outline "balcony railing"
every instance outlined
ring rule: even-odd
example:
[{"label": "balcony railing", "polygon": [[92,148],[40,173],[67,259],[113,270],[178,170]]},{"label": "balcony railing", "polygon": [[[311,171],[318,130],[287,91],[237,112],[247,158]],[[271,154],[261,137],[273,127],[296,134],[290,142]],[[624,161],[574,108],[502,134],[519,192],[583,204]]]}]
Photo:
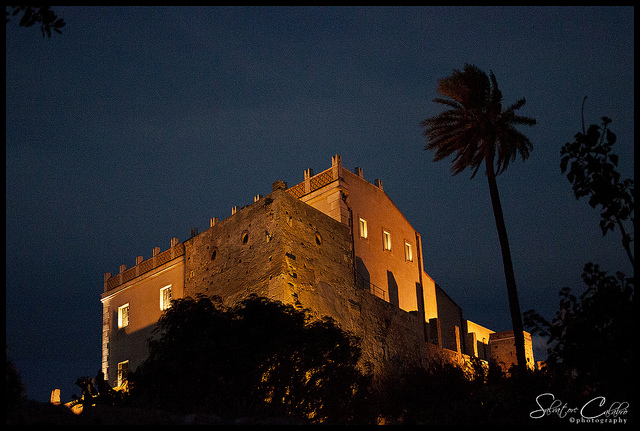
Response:
[{"label": "balcony railing", "polygon": [[378,286],[372,283],[367,279],[359,272],[356,275],[356,286],[364,290],[368,290],[372,294],[386,301],[387,300],[386,295],[386,291]]}]

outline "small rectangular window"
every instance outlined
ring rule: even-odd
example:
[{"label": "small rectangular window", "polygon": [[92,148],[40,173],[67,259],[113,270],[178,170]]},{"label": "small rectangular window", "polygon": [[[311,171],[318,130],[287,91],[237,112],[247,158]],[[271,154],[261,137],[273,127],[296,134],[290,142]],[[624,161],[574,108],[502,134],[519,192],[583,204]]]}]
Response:
[{"label": "small rectangular window", "polygon": [[129,320],[129,305],[128,303],[118,308],[118,328],[123,328],[127,326],[128,326]]},{"label": "small rectangular window", "polygon": [[129,361],[128,360],[123,362],[118,363],[117,380],[117,386],[121,386],[127,379],[129,365]]},{"label": "small rectangular window", "polygon": [[160,309],[163,311],[171,307],[171,285],[170,285],[160,289]]},{"label": "small rectangular window", "polygon": [[384,250],[390,251],[391,249],[391,235],[389,231],[383,230],[383,246]]},{"label": "small rectangular window", "polygon": [[405,257],[406,261],[411,262],[413,261],[412,251],[412,247],[410,243],[409,242],[405,242]]},{"label": "small rectangular window", "polygon": [[366,239],[368,235],[367,222],[367,221],[361,218],[359,220],[360,233],[360,237]]}]

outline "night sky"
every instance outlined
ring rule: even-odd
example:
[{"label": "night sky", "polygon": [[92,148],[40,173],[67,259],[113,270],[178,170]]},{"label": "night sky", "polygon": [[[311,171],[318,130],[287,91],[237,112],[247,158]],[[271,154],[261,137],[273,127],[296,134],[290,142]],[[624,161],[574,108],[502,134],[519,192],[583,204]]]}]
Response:
[{"label": "night sky", "polygon": [[303,180],[305,168],[319,172],[331,166],[331,155],[340,154],[345,168],[363,167],[365,180],[382,179],[385,192],[422,236],[425,271],[463,308],[464,317],[496,331],[511,329],[502,261],[486,178],[482,170],[470,181],[470,170],[452,177],[450,159],[433,164],[433,153],[425,151],[420,121],[443,111],[435,102],[437,81],[468,63],[495,74],[507,106],[524,96],[528,102],[517,113],[537,119],[537,126],[522,129],[534,146],[528,161],[516,160],[498,180],[523,312],[533,308],[550,319],[558,306],[558,291],[566,285],[582,292],[582,266],[591,260],[607,271],[632,273],[617,231],[601,236],[598,211],[573,196],[570,184],[560,171],[560,148],[581,130],[581,103],[587,95],[584,113],[587,126],[610,116],[623,177],[633,177],[634,107],[634,23],[632,7],[456,8],[226,8],[54,7],[54,11],[67,22],[62,34],[43,39],[38,27],[22,28],[14,21],[6,24],[6,354],[18,367],[29,398],[48,402],[52,388],[61,388],[63,402],[81,390],[75,384],[77,376],[95,376],[101,365],[102,292],[104,272],[118,273],[121,263],[133,267],[136,256],[151,257],[153,248],[169,249],[171,237],[188,240],[191,228],[207,229],[211,217],[228,218],[232,207],[250,204],[256,194],[267,195],[278,178],[291,186]]}]

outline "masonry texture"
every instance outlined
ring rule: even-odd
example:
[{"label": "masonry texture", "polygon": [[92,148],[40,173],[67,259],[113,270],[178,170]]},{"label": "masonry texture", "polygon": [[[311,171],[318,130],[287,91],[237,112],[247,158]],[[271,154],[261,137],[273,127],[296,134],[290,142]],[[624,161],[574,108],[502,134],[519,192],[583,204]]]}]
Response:
[{"label": "masonry texture", "polygon": [[[315,175],[311,169],[304,170],[304,181],[289,188],[281,181],[274,182],[271,193],[264,197],[256,196],[252,204],[232,209],[232,215],[222,221],[212,217],[209,229],[199,233],[193,230],[190,238],[182,242],[173,237],[170,249],[163,252],[156,246],[152,258],[137,257],[135,266],[129,269],[123,264],[118,275],[104,274],[102,370],[110,384],[119,385],[126,379],[126,373],[140,365],[148,355],[146,339],[171,300],[200,294],[219,297],[229,307],[252,293],[289,304],[318,318],[328,316],[336,320],[342,329],[359,337],[362,351],[361,368],[376,375],[387,366],[425,365],[432,359],[446,359],[463,367],[471,356],[486,361],[497,358],[503,367],[509,368],[516,355],[508,334],[493,331],[464,318],[462,309],[426,272],[422,255],[423,239],[385,193],[380,180],[368,183],[359,167],[352,172],[342,167],[341,157],[335,155],[330,168]],[[533,358],[529,336],[527,355],[532,366]]]},{"label": "masonry texture", "polygon": [[418,317],[405,312],[362,289],[356,288],[354,281],[353,250],[350,228],[281,190],[276,190],[271,194],[244,208],[236,214],[184,243],[186,262],[185,295],[194,296],[198,294],[221,297],[226,305],[230,305],[252,293],[308,310],[316,318],[327,316],[334,318],[343,328],[360,338],[363,352],[363,367],[375,368],[389,358],[410,356],[419,363],[424,355],[422,326]]}]

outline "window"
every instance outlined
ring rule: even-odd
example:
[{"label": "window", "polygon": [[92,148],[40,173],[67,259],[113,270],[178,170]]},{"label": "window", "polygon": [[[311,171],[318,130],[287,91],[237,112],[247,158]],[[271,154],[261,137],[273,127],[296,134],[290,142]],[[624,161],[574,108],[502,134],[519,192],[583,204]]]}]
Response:
[{"label": "window", "polygon": [[127,379],[129,365],[129,361],[128,360],[123,362],[118,363],[117,380],[116,384],[117,386],[121,386]]},{"label": "window", "polygon": [[160,309],[163,311],[171,307],[171,285],[165,287],[160,289]]},{"label": "window", "polygon": [[129,305],[128,303],[118,308],[118,328],[123,328],[127,326],[128,326],[129,320]]},{"label": "window", "polygon": [[359,220],[360,237],[366,239],[368,235],[367,226],[367,221],[361,218]]},{"label": "window", "polygon": [[389,231],[383,230],[383,246],[384,250],[390,251],[391,249],[391,235]]},{"label": "window", "polygon": [[405,241],[405,257],[406,261],[411,262],[413,261],[412,251],[412,247],[410,243]]}]

